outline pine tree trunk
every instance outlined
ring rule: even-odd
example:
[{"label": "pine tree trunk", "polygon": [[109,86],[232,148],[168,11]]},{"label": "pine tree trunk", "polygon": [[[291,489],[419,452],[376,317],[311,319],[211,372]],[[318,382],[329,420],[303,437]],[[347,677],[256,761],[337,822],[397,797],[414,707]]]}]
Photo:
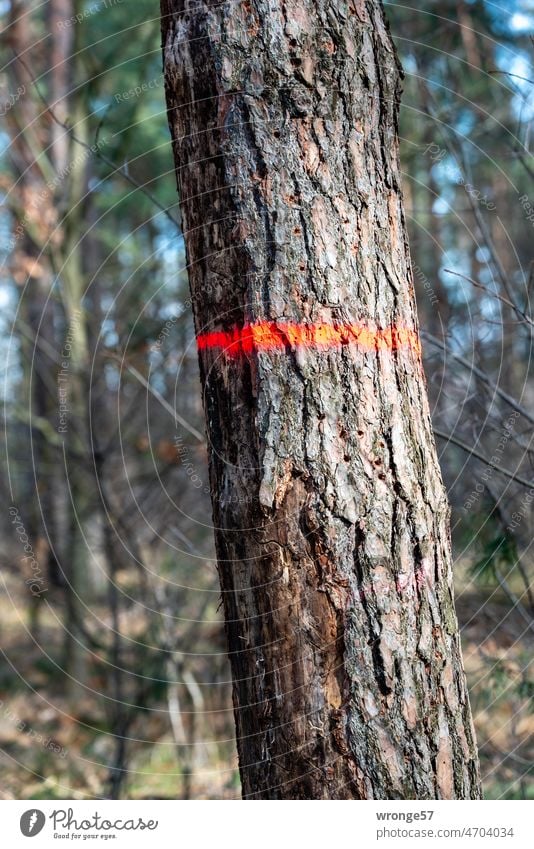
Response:
[{"label": "pine tree trunk", "polygon": [[252,0],[230,4],[212,0],[161,0],[167,97],[198,342],[209,446],[215,535],[232,673],[240,768],[244,798],[348,799],[479,798],[476,748],[454,612],[447,501],[436,456],[417,339],[417,324],[400,186],[397,133],[400,69],[379,1],[373,0]]}]

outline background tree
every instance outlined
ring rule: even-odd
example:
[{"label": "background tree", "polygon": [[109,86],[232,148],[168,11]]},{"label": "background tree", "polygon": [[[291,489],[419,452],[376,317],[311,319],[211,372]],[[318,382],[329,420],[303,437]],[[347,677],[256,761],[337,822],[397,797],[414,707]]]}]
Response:
[{"label": "background tree", "polygon": [[[179,297],[184,290],[185,275],[167,270],[168,256],[180,257],[182,239],[169,209],[173,188],[151,186],[150,168],[165,174],[170,156],[163,104],[158,44],[159,18],[149,16],[150,3],[137,3],[130,27],[142,40],[119,40],[121,7],[53,0],[37,8],[27,0],[12,3],[3,39],[7,90],[24,92],[16,106],[5,111],[5,128],[10,140],[3,153],[4,292],[12,322],[6,344],[8,355],[6,497],[15,505],[41,569],[44,592],[34,598],[23,583],[19,603],[23,635],[13,628],[14,670],[4,678],[14,712],[34,726],[52,685],[54,708],[48,728],[66,749],[83,751],[87,772],[57,757],[44,761],[45,752],[18,751],[20,781],[37,770],[37,787],[50,780],[60,798],[71,797],[80,786],[114,797],[124,794],[131,767],[161,740],[163,769],[180,773],[180,791],[190,795],[193,772],[206,753],[218,759],[218,743],[210,744],[201,713],[212,711],[222,718],[230,710],[225,661],[219,642],[214,570],[210,565],[211,540],[199,530],[208,484],[190,483],[190,464],[203,466],[204,440],[193,424],[200,420],[200,401],[188,387],[196,378],[197,365],[189,350],[192,334]],[[8,567],[15,589],[32,573],[7,523]],[[181,417],[171,406],[177,363],[184,395]],[[21,643],[31,696],[20,706],[26,688],[18,681]],[[214,684],[206,699],[196,680],[200,673]],[[193,648],[203,654],[218,653],[206,671]],[[221,752],[232,752],[232,736],[221,732]],[[185,568],[178,579],[168,548]],[[208,739],[201,754],[193,747],[199,734]],[[136,89],[145,73],[152,86]],[[27,607],[30,613],[29,632],[24,631]],[[140,42],[150,48],[138,57]]]}]

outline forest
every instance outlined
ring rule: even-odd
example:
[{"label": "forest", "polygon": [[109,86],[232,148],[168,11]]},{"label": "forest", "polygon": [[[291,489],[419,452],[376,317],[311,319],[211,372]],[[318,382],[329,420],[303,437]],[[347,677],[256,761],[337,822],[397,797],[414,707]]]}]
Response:
[{"label": "forest", "polygon": [[534,313],[534,1],[430,0],[403,4],[371,0],[4,0],[0,4],[0,360],[3,370],[0,493],[0,799],[534,799],[534,550],[534,373],[532,369]]}]

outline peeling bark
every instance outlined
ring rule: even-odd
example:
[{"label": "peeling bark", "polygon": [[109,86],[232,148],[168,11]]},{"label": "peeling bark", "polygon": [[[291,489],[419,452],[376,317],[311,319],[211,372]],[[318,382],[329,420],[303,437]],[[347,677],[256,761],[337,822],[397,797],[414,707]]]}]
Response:
[{"label": "peeling bark", "polygon": [[[293,345],[284,348],[244,350],[239,357],[205,346],[199,352],[209,446],[215,535],[233,681],[240,771],[244,798],[350,799],[478,798],[480,794],[475,740],[461,658],[453,598],[448,509],[433,438],[420,357],[415,346],[365,348],[356,342],[324,348]],[[161,0],[166,89],[197,334],[230,333],[254,323],[360,325],[375,329],[402,327],[418,331],[401,195],[397,135],[400,70],[380,4],[374,0],[242,0]]]}]

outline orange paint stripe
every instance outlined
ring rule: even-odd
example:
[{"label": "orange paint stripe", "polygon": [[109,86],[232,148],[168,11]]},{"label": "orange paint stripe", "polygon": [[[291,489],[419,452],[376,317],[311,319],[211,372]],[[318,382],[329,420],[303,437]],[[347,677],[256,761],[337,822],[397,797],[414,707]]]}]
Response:
[{"label": "orange paint stripe", "polygon": [[302,347],[313,348],[321,350],[335,348],[349,344],[355,344],[360,348],[367,351],[387,350],[392,351],[407,347],[420,356],[421,348],[418,334],[409,328],[393,326],[385,329],[374,329],[361,325],[336,325],[324,323],[310,324],[261,322],[228,331],[217,331],[200,334],[197,338],[198,350],[220,349],[229,355],[259,351],[285,350],[289,348]]}]

